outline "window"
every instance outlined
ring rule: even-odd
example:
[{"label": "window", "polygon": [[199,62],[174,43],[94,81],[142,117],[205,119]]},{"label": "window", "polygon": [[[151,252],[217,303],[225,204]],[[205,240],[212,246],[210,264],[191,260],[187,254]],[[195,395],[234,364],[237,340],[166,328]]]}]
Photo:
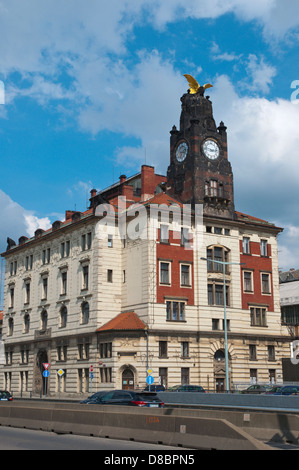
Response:
[{"label": "window", "polygon": [[256,345],[252,344],[250,344],[249,347],[249,360],[254,361],[258,360],[256,358]]},{"label": "window", "polygon": [[260,326],[264,327],[267,326],[266,319],[266,308],[258,307],[251,307],[250,310],[251,327],[252,326]]},{"label": "window", "polygon": [[219,319],[212,319],[212,330],[219,330]]},{"label": "window", "polygon": [[188,246],[189,242],[190,242],[189,237],[189,229],[187,228],[181,227],[181,246]]},{"label": "window", "polygon": [[167,383],[168,369],[163,367],[164,368],[159,368],[159,384],[163,385],[166,389],[167,387]]},{"label": "window", "polygon": [[28,255],[30,256],[26,256],[25,261],[25,270],[27,271],[32,270],[33,264],[33,255]]},{"label": "window", "polygon": [[253,291],[252,278],[252,272],[250,271],[245,271],[243,272],[244,286],[244,291],[247,292],[251,292]]},{"label": "window", "polygon": [[100,377],[101,383],[110,383],[112,380],[112,368],[107,367],[104,367],[100,368]]},{"label": "window", "polygon": [[70,253],[70,242],[69,240],[62,243],[61,244],[61,258],[69,257]]},{"label": "window", "polygon": [[89,392],[89,368],[85,368],[83,369],[78,369],[78,392],[82,393],[83,392]]},{"label": "window", "polygon": [[169,227],[166,225],[162,225],[161,223],[160,228],[160,242],[163,243],[169,243]]},{"label": "window", "polygon": [[167,341],[159,341],[159,358],[167,358]]},{"label": "window", "polygon": [[88,302],[84,302],[81,307],[81,323],[83,324],[87,324],[89,321],[89,304]]},{"label": "window", "polygon": [[14,287],[10,287],[9,290],[9,308],[13,308],[14,306]]},{"label": "window", "polygon": [[61,328],[65,328],[67,324],[67,308],[64,306],[63,306],[60,311],[60,326]]},{"label": "window", "polygon": [[185,358],[189,357],[189,342],[181,342],[181,357]]},{"label": "window", "polygon": [[[215,246],[207,249],[207,257],[208,261],[207,266],[208,272],[223,272],[223,266],[222,262],[227,262],[228,260],[228,252],[225,248],[217,246]],[[228,266],[224,266],[226,267],[224,269],[227,274],[228,272]]]},{"label": "window", "polygon": [[166,320],[173,321],[184,321],[185,319],[185,302],[177,301],[166,301]]},{"label": "window", "polygon": [[181,384],[184,385],[189,384],[189,368],[181,368]]},{"label": "window", "polygon": [[[212,283],[208,283],[208,304],[211,305],[215,305],[224,306],[224,305],[223,284]],[[226,305],[229,305],[229,286],[226,286]]]},{"label": "window", "polygon": [[109,343],[100,343],[99,348],[100,358],[108,358],[112,357],[112,342],[107,342]]},{"label": "window", "polygon": [[60,361],[66,361],[67,359],[67,345],[62,344],[58,344],[56,349],[57,351],[57,360]]},{"label": "window", "polygon": [[17,261],[13,261],[15,262],[11,262],[10,265],[10,274],[11,276],[16,275],[17,269]]},{"label": "window", "polygon": [[28,364],[29,360],[29,351],[28,347],[22,347],[20,351],[20,360],[22,364]]},{"label": "window", "polygon": [[46,300],[47,299],[48,289],[48,277],[43,277],[42,280],[42,300]]},{"label": "window", "polygon": [[108,247],[111,248],[113,247],[113,235],[108,235]]},{"label": "window", "polygon": [[86,265],[82,267],[83,278],[82,287],[83,290],[87,290],[89,287],[89,267],[90,266]]},{"label": "window", "polygon": [[261,256],[267,256],[267,240],[261,240],[260,242],[260,246]]},{"label": "window", "polygon": [[31,282],[27,281],[25,283],[25,302],[23,303],[28,304],[30,303],[30,283]]},{"label": "window", "polygon": [[[61,274],[61,295],[66,295],[67,291],[67,272],[65,271],[64,270]],[[87,287],[88,285],[88,279],[87,281]],[[84,274],[83,275],[84,277]]]},{"label": "window", "polygon": [[81,240],[81,247],[82,251],[85,251],[90,249],[91,247],[91,241],[92,237],[91,236],[91,232],[89,232],[87,233],[82,235]]},{"label": "window", "polygon": [[273,345],[268,345],[268,361],[275,361],[275,346]]},{"label": "window", "polygon": [[50,248],[46,248],[48,249],[44,249],[42,253],[42,263],[43,265],[51,263],[50,262],[50,257],[51,255]]},{"label": "window", "polygon": [[180,265],[181,271],[180,276],[181,286],[187,287],[185,286],[191,287],[191,266],[186,264],[182,264]]},{"label": "window", "polygon": [[160,284],[170,284],[170,263],[168,262],[160,262]]},{"label": "window", "polygon": [[257,369],[250,369],[250,383],[252,384],[256,384],[257,382]]},{"label": "window", "polygon": [[262,294],[270,294],[270,274],[268,273],[262,273],[261,276],[261,282],[262,290]]},{"label": "window", "polygon": [[246,237],[243,237],[242,244],[243,254],[250,254],[250,238]]},{"label": "window", "polygon": [[41,330],[44,331],[47,329],[48,323],[48,315],[46,310],[44,310],[41,314]]},{"label": "window", "polygon": [[12,336],[13,335],[14,327],[14,322],[13,318],[9,318],[8,323],[8,336]]},{"label": "window", "polygon": [[89,342],[85,341],[78,343],[78,359],[80,360],[84,360],[89,359],[90,346]]},{"label": "window", "polygon": [[107,282],[108,282],[112,283],[113,281],[113,270],[109,269],[107,271]]},{"label": "window", "polygon": [[30,327],[30,316],[28,313],[24,315],[24,334],[29,333]]}]

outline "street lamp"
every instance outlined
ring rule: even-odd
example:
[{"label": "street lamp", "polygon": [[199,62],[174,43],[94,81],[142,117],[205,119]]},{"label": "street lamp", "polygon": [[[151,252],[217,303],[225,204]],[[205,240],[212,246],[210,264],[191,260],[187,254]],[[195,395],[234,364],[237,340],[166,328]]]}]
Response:
[{"label": "street lamp", "polygon": [[226,292],[225,273],[225,269],[226,265],[243,265],[246,263],[240,263],[221,261],[218,260],[201,257],[200,259],[206,261],[220,264],[223,268],[223,290],[224,312],[224,323],[225,345],[225,368],[226,388],[226,392],[230,391],[229,390],[229,381],[228,360],[228,348],[227,335],[226,302]]}]

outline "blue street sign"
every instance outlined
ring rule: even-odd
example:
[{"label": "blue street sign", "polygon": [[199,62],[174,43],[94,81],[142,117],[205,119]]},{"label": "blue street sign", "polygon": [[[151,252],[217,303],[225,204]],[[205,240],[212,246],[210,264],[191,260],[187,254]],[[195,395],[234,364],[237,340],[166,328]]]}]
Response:
[{"label": "blue street sign", "polygon": [[91,372],[91,379],[93,379],[94,375],[93,376],[93,372]]},{"label": "blue street sign", "polygon": [[148,376],[146,379],[147,384],[150,385],[154,383],[154,378],[152,376]]},{"label": "blue street sign", "polygon": [[49,377],[49,372],[50,371],[46,370],[44,371],[43,372],[43,376],[45,377]]}]

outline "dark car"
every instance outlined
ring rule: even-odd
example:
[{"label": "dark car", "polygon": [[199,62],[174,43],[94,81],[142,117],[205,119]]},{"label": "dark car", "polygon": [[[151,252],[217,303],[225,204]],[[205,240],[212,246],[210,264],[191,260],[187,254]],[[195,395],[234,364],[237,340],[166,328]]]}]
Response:
[{"label": "dark car", "polygon": [[104,405],[125,405],[129,406],[150,407],[163,407],[164,403],[158,396],[156,392],[133,391],[129,390],[112,390],[114,391],[107,392],[97,399],[93,404]]},{"label": "dark car", "polygon": [[165,391],[165,386],[161,385],[147,385],[145,389],[142,391],[161,392]]},{"label": "dark car", "polygon": [[290,385],[286,386],[283,386],[279,391],[274,394],[276,395],[299,395],[299,386],[297,385]]},{"label": "dark car", "polygon": [[195,392],[206,393],[206,392],[202,386],[185,384],[187,385],[178,385],[171,387],[168,390],[167,388],[167,392]]},{"label": "dark car", "polygon": [[261,385],[255,384],[250,386],[246,389],[241,391],[242,394],[258,394],[265,393],[271,388],[273,388],[269,385]]},{"label": "dark car", "polygon": [[85,399],[79,402],[84,404],[87,403],[93,403],[98,401],[100,397],[107,393],[107,391],[101,391],[97,392]]},{"label": "dark car", "polygon": [[10,392],[6,391],[1,391],[0,389],[0,401],[12,401],[13,399],[12,394],[11,396]]},{"label": "dark car", "polygon": [[281,391],[279,390],[281,390],[283,386],[281,385],[277,385],[273,386],[268,390],[266,392],[262,392],[268,395],[269,394],[275,394],[279,392]]}]

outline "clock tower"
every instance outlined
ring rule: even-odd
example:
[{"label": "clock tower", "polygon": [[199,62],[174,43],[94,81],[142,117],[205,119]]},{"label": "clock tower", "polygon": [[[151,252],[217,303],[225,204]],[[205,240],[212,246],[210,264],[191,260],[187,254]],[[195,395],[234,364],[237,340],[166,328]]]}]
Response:
[{"label": "clock tower", "polygon": [[180,127],[179,131],[174,125],[170,133],[170,163],[167,173],[167,193],[185,204],[203,204],[204,215],[213,215],[233,219],[234,214],[233,176],[230,162],[227,157],[227,133],[223,121],[217,128],[213,115],[212,103],[208,96],[204,96],[205,86],[198,85],[196,89],[192,88],[181,97],[181,106]]}]

